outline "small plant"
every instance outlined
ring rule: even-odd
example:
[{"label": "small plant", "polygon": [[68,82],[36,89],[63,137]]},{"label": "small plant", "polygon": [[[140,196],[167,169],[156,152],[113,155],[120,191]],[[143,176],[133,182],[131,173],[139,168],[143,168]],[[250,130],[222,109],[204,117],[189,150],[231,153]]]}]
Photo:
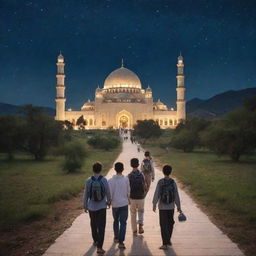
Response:
[{"label": "small plant", "polygon": [[63,149],[63,152],[65,159],[64,158],[63,170],[69,173],[71,173],[76,172],[80,170],[84,162],[86,155],[87,157],[87,152],[84,146],[80,142],[76,141],[73,141],[66,144]]}]

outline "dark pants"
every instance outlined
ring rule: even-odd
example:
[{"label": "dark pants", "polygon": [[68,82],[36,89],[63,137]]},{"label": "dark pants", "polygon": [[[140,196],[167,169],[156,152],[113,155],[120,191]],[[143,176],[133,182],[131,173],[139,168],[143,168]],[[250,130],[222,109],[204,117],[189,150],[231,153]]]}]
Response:
[{"label": "dark pants", "polygon": [[97,248],[102,248],[104,240],[105,231],[106,221],[106,209],[101,209],[97,211],[89,211],[90,218],[90,222],[92,235],[94,242],[97,242]]},{"label": "dark pants", "polygon": [[166,245],[170,243],[171,238],[173,230],[173,227],[174,223],[175,223],[173,218],[174,214],[174,209],[170,210],[159,210],[159,215],[161,231],[161,235],[163,243],[163,245]]},{"label": "dark pants", "polygon": [[127,219],[128,217],[128,206],[129,205],[117,208],[112,208],[112,212],[114,220],[113,226],[114,232],[114,238],[119,240],[119,243],[123,243],[123,242],[125,239]]}]

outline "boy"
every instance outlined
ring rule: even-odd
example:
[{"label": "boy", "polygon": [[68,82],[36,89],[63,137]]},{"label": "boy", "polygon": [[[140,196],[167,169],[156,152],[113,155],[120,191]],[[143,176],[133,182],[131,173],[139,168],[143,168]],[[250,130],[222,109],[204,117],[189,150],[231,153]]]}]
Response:
[{"label": "boy", "polygon": [[136,216],[138,212],[139,235],[140,234],[144,233],[143,225],[144,217],[144,204],[145,192],[146,188],[144,176],[138,169],[139,164],[139,160],[136,158],[132,158],[130,162],[133,169],[128,176],[130,183],[130,204],[131,222],[132,230],[134,235],[137,235],[137,225]]},{"label": "boy", "polygon": [[89,211],[90,221],[92,236],[94,243],[93,243],[97,248],[97,254],[105,254],[105,250],[102,248],[104,240],[106,221],[106,211],[107,205],[109,209],[110,201],[110,195],[108,183],[106,179],[101,175],[102,167],[101,163],[97,162],[93,164],[93,171],[94,175],[87,179],[85,188],[84,193],[84,209],[86,213]]},{"label": "boy", "polygon": [[145,158],[143,160],[141,164],[141,170],[144,175],[146,184],[147,185],[147,189],[146,193],[147,193],[150,187],[151,183],[151,181],[154,181],[155,175],[155,173],[152,158],[149,151],[146,151],[144,154]]},{"label": "boy", "polygon": [[157,202],[158,204],[159,212],[159,216],[161,231],[161,235],[163,243],[159,249],[165,250],[169,248],[167,247],[172,245],[171,240],[174,222],[173,218],[175,205],[176,204],[178,212],[181,212],[180,200],[176,183],[173,179],[169,177],[172,171],[172,167],[169,165],[164,165],[163,170],[164,178],[159,180],[154,194],[153,201],[153,210],[155,213]]},{"label": "boy", "polygon": [[130,189],[129,179],[123,175],[122,174],[124,167],[122,163],[120,162],[116,162],[114,168],[116,172],[116,173],[108,182],[110,191],[112,208],[112,212],[114,220],[113,226],[114,232],[114,241],[119,243],[118,248],[121,249],[125,249],[124,241],[125,239],[126,228],[126,224],[128,216],[128,209]]}]

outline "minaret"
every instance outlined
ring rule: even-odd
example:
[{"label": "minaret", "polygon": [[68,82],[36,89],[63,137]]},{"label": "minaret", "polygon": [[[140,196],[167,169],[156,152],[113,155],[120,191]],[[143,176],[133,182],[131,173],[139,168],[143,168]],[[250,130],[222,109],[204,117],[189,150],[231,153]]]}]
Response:
[{"label": "minaret", "polygon": [[57,72],[56,79],[57,77],[56,94],[56,100],[55,98],[56,104],[56,114],[55,119],[58,120],[64,121],[65,119],[65,100],[66,102],[65,93],[65,79],[64,68],[65,64],[64,62],[64,58],[61,53],[60,53],[57,59],[57,64],[56,62],[57,68]]},{"label": "minaret", "polygon": [[179,122],[186,119],[186,107],[185,94],[184,77],[185,79],[184,72],[184,67],[183,58],[180,53],[180,56],[178,57],[177,70],[177,77],[176,75],[177,81],[177,89],[176,87],[177,95],[177,103],[176,101],[177,107],[177,116],[178,122]]}]

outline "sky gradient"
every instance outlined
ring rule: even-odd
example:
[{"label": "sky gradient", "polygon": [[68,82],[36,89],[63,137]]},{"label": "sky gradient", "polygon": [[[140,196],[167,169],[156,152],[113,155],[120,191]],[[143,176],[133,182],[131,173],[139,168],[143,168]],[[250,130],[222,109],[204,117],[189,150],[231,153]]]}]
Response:
[{"label": "sky gradient", "polygon": [[121,65],[121,58],[125,59],[123,64],[138,75],[144,88],[149,85],[153,90],[154,101],[159,98],[169,106],[175,105],[176,97],[176,63],[180,50],[184,56],[186,95],[187,100],[197,97],[205,99],[227,90],[237,90],[256,86],[256,1],[250,0],[192,0],[66,0],[37,0],[33,1],[19,0],[0,0],[0,102],[22,105],[20,104],[30,104],[55,107],[56,59],[60,49],[65,58],[66,88],[66,106],[77,110],[89,98],[94,99],[95,90],[98,85],[102,86],[107,75]]}]

